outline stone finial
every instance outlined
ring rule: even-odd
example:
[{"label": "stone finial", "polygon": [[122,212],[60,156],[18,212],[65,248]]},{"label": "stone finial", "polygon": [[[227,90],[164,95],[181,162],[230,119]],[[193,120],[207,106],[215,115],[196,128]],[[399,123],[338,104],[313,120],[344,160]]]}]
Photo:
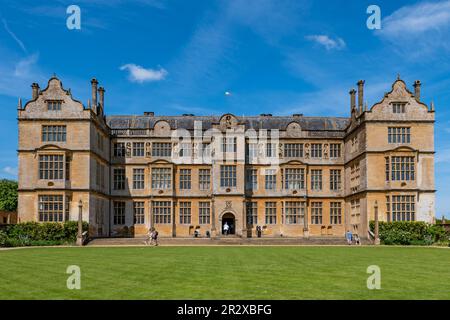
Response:
[{"label": "stone finial", "polygon": [[430,111],[435,111],[435,108],[434,101],[431,101],[430,106]]},{"label": "stone finial", "polygon": [[415,99],[419,102],[420,102],[421,88],[421,84],[420,80],[416,80],[413,85],[414,87],[414,91]]},{"label": "stone finial", "polygon": [[20,97],[18,100],[18,104],[17,109],[22,109],[22,100]]},{"label": "stone finial", "polygon": [[91,103],[89,98],[87,101],[87,108],[90,109],[91,109]]}]

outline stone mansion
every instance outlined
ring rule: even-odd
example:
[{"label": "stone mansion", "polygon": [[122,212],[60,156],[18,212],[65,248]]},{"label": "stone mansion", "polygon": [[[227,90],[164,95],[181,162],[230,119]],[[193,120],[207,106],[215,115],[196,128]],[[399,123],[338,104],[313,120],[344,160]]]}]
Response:
[{"label": "stone mansion", "polygon": [[49,80],[45,90],[33,83],[31,100],[24,104],[19,99],[18,112],[19,203],[18,208],[19,221],[58,222],[77,220],[80,208],[84,220],[89,222],[91,237],[136,236],[145,234],[154,226],[162,237],[191,237],[196,231],[202,236],[221,236],[225,222],[231,227],[231,233],[237,236],[254,237],[258,226],[265,237],[343,236],[346,230],[352,230],[363,238],[367,238],[369,222],[377,215],[381,221],[433,221],[435,214],[434,147],[434,106],[423,103],[420,98],[421,82],[415,81],[413,93],[399,77],[381,100],[369,108],[364,103],[364,80],[357,83],[358,91],[350,90],[349,117],[311,117],[298,114],[283,116],[264,114],[253,116],[236,116],[232,114],[201,116],[189,114],[168,116],[145,112],[141,115],[105,116],[104,90],[94,78],[91,82],[92,96],[86,106],[74,99],[70,90],[66,90],[56,75]]}]

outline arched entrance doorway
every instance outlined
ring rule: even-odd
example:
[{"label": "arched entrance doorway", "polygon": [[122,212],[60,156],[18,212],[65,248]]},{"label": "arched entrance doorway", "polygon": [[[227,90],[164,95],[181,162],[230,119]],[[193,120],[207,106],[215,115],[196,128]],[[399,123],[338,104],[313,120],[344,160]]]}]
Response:
[{"label": "arched entrance doorway", "polygon": [[235,234],[236,228],[235,221],[235,217],[233,213],[229,212],[226,212],[222,217],[222,234],[225,234],[224,228],[225,224],[227,224],[229,228],[228,230],[228,234]]}]

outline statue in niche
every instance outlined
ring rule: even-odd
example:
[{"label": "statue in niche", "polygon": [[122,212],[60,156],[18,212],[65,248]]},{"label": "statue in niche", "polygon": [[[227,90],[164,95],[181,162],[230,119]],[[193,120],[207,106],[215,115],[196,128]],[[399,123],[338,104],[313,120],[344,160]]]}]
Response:
[{"label": "statue in niche", "polygon": [[146,156],[147,158],[151,157],[151,144],[152,143],[148,142],[147,141],[145,150]]},{"label": "statue in niche", "polygon": [[311,144],[307,143],[305,145],[305,158],[308,159],[309,159],[310,155],[310,145]]},{"label": "statue in niche", "polygon": [[279,158],[282,158],[283,156],[283,145],[281,142],[279,145],[279,150],[278,155],[279,153]]},{"label": "statue in niche", "polygon": [[324,158],[327,159],[328,159],[328,144],[326,144],[328,143],[324,144]]},{"label": "statue in niche", "polygon": [[176,159],[177,158],[179,153],[179,149],[178,142],[174,142],[173,147],[173,155]]},{"label": "statue in niche", "polygon": [[127,142],[126,147],[126,157],[131,157],[131,142]]}]

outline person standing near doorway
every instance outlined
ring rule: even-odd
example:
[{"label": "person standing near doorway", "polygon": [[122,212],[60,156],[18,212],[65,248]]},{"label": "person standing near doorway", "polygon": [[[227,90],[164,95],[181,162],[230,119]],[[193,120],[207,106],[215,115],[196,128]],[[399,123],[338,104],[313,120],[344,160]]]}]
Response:
[{"label": "person standing near doorway", "polygon": [[348,245],[351,245],[352,244],[353,236],[351,231],[349,230],[347,230],[346,235],[346,237]]},{"label": "person standing near doorway", "polygon": [[227,222],[226,221],[223,227],[223,231],[225,235],[228,235],[229,233],[229,226]]}]

